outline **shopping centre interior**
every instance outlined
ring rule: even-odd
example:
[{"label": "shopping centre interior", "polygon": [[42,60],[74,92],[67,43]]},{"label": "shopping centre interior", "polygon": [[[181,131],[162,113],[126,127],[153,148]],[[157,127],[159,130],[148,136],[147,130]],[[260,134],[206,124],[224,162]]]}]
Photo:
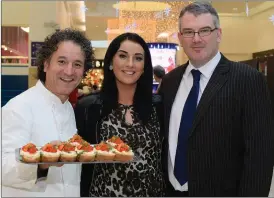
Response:
[{"label": "shopping centre interior", "polygon": [[[69,28],[75,28],[85,32],[86,36],[90,39],[94,50],[96,60],[93,65],[87,76],[90,78],[85,82],[90,86],[96,83],[99,87],[103,77],[101,68],[108,44],[118,35],[127,31],[139,33],[156,53],[152,53],[154,65],[157,63],[157,58],[166,59],[162,61],[175,67],[187,62],[187,58],[179,44],[177,37],[178,27],[178,17],[181,9],[191,1],[137,1],[87,0],[85,1],[2,1],[2,26],[1,49],[2,55],[1,59],[2,67],[2,106],[11,98],[35,84],[36,80],[35,75],[36,71],[35,58],[35,53],[47,35],[48,35],[59,29]],[[274,97],[274,1],[210,1],[219,13],[221,26],[223,35],[220,47],[220,51],[230,60],[246,62],[260,71],[266,76],[269,86]]]}]

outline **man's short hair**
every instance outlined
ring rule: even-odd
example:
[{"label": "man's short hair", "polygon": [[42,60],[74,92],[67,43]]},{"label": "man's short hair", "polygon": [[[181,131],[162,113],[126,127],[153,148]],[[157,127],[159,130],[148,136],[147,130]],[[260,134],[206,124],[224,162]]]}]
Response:
[{"label": "man's short hair", "polygon": [[205,14],[210,13],[213,17],[213,22],[216,28],[220,28],[220,23],[218,14],[215,8],[213,7],[212,7],[211,3],[203,1],[196,1],[198,2],[194,2],[188,5],[181,10],[179,17],[179,32],[181,32],[181,27],[182,25],[180,19],[185,15],[183,14],[187,13],[187,12],[192,14],[197,17],[198,16],[202,14]]}]

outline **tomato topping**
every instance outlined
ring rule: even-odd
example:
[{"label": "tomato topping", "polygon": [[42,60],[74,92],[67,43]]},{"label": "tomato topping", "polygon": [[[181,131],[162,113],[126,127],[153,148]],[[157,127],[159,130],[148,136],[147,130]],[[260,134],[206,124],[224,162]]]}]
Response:
[{"label": "tomato topping", "polygon": [[105,144],[107,143],[102,142],[94,147],[98,150],[105,151],[109,151],[110,149],[109,145]]},{"label": "tomato topping", "polygon": [[60,145],[59,145],[58,149],[61,151],[70,152],[71,151],[75,151],[75,146],[71,145],[73,144],[68,143],[64,143]]},{"label": "tomato topping", "polygon": [[115,146],[115,149],[119,151],[119,152],[123,152],[123,151],[127,152],[131,149],[130,148],[127,144],[119,144]]},{"label": "tomato topping", "polygon": [[64,146],[64,144],[62,144],[58,146],[59,151],[60,150],[63,150]]},{"label": "tomato topping", "polygon": [[71,142],[76,142],[81,143],[83,141],[82,137],[77,134],[76,134],[68,141]]},{"label": "tomato topping", "polygon": [[119,138],[121,137],[115,136],[113,136],[109,141],[116,144],[120,144],[125,143]]},{"label": "tomato topping", "polygon": [[29,148],[28,152],[32,154],[36,153],[37,152],[37,148],[33,147]]},{"label": "tomato topping", "polygon": [[58,152],[57,151],[56,146],[53,145],[49,143],[47,144],[46,145],[42,147],[42,151],[54,153]]},{"label": "tomato topping", "polygon": [[82,144],[84,145],[78,145],[77,148],[78,150],[82,150],[88,152],[89,152],[93,151],[93,147],[91,145],[87,144]]},{"label": "tomato topping", "polygon": [[22,147],[22,149],[24,152],[28,152],[32,154],[36,153],[38,150],[34,144],[32,143],[28,143],[28,144]]}]

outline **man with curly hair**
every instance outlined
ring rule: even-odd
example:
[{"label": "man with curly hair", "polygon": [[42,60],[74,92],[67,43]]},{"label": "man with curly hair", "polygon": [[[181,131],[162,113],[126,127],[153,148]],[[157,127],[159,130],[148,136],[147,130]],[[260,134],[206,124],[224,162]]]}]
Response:
[{"label": "man with curly hair", "polygon": [[93,56],[91,42],[79,31],[70,29],[66,29],[54,33],[46,38],[44,43],[37,55],[38,71],[38,80],[35,86],[12,99],[2,108],[2,143],[3,147],[2,156],[2,176],[3,196],[7,196],[16,197],[21,196],[32,197],[36,196],[39,197],[44,196],[66,197],[70,196],[75,197],[80,197],[80,173],[81,169],[80,165],[53,165],[32,165],[20,163],[15,160],[15,149],[20,148],[30,142],[38,146],[42,146],[54,140],[55,143],[68,140],[73,134],[77,133],[73,109],[68,100],[70,93],[77,87],[80,82],[87,65],[91,63]]}]

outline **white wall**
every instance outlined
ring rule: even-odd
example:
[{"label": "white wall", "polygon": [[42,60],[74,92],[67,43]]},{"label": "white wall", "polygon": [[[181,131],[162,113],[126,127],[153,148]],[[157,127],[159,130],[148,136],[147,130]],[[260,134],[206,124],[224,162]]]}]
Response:
[{"label": "white wall", "polygon": [[29,25],[30,13],[30,4],[34,2],[32,1],[3,1],[1,2],[2,4],[2,26],[27,26]]},{"label": "white wall", "polygon": [[57,22],[60,26],[61,29],[63,29],[71,27],[71,18],[69,14],[67,9],[67,5],[66,2],[62,1],[58,1],[56,2],[57,4]]},{"label": "white wall", "polygon": [[253,17],[252,18],[254,28],[253,30],[255,35],[256,35],[254,44],[255,44],[254,52],[265,51],[265,50],[274,49],[274,25],[270,20],[269,18],[273,15],[274,15],[274,0],[273,3],[273,8],[272,8]]},{"label": "white wall", "polygon": [[95,48],[94,54],[96,59],[104,59],[104,58],[107,48]]}]

